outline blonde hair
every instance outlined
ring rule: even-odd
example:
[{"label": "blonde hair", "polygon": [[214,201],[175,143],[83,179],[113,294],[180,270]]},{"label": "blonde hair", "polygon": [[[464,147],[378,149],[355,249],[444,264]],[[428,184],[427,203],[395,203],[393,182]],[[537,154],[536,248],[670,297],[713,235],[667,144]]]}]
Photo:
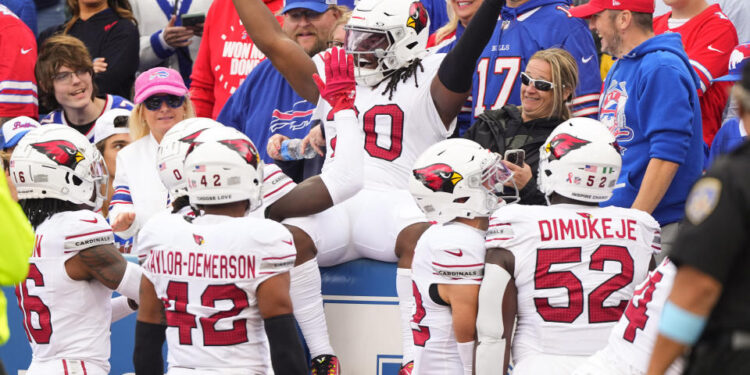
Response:
[{"label": "blonde hair", "polygon": [[435,38],[434,42],[436,46],[437,45],[444,40],[447,36],[456,31],[459,21],[458,17],[453,10],[451,3],[452,0],[446,0],[447,6],[447,11],[449,18],[449,22],[443,26],[438,29],[435,33]]},{"label": "blonde hair", "polygon": [[[148,110],[143,102],[135,105],[130,116],[128,125],[131,138],[133,142],[149,134],[150,132],[150,128],[146,121],[143,113]],[[185,119],[196,117],[193,105],[189,97],[187,95],[183,104],[185,111]]]},{"label": "blonde hair", "polygon": [[[560,118],[566,120],[572,116],[567,104],[573,99],[574,93],[578,83],[578,67],[575,60],[571,54],[564,49],[556,48],[545,49],[538,51],[532,55],[529,61],[536,59],[548,63],[550,67],[551,80],[554,85],[553,90],[553,107],[550,116]],[[570,94],[565,95],[565,90],[570,90]]]}]

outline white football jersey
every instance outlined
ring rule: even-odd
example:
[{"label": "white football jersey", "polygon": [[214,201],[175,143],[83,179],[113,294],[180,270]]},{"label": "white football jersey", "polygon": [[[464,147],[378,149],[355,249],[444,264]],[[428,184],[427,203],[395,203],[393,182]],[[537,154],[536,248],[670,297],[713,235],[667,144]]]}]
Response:
[{"label": "white football jersey", "polygon": [[65,262],[83,250],[99,245],[114,244],[114,236],[111,228],[103,216],[88,210],[59,212],[36,227],[36,241],[30,261],[29,273],[26,279],[16,286],[16,294],[24,319],[23,323],[33,352],[33,361],[46,361],[56,359],[74,359],[92,362],[105,369],[109,370],[111,307],[112,291],[98,281],[77,281],[70,278],[65,268]]},{"label": "white football jersey", "polygon": [[414,341],[414,374],[443,375],[463,374],[463,366],[460,358],[452,324],[452,314],[451,307],[438,298],[437,284],[480,284],[483,276],[485,255],[484,240],[484,231],[459,223],[451,222],[443,225],[434,225],[422,234],[416,246],[412,266],[413,293],[415,300],[415,309],[411,323]]},{"label": "white football jersey", "polygon": [[289,271],[293,266],[296,254],[292,236],[280,223],[251,217],[234,218],[226,216],[205,215],[190,219],[176,215],[156,215],[140,230],[136,244],[139,252],[147,251],[149,255],[143,265],[144,273],[153,284],[157,295],[164,303],[167,322],[168,363],[170,367],[205,368],[244,368],[262,371],[270,367],[266,360],[268,353],[262,319],[257,307],[256,288],[268,278]]},{"label": "white football jersey", "polygon": [[486,238],[486,248],[505,248],[512,252],[515,258],[514,278],[518,291],[518,321],[512,347],[514,361],[519,362],[527,355],[540,353],[558,355],[588,356],[605,346],[610,330],[619,319],[633,293],[635,286],[646,278],[653,252],[659,251],[660,231],[658,223],[648,214],[638,210],[614,207],[603,208],[569,204],[559,204],[551,206],[530,206],[510,205],[499,209],[492,216]]},{"label": "white football jersey", "polygon": [[[636,287],[634,294],[623,315],[610,333],[608,344],[609,353],[616,355],[644,374],[648,369],[649,362],[658,334],[658,327],[663,308],[671,291],[678,268],[666,257],[659,266],[649,274],[649,277]],[[681,374],[684,366],[684,359],[680,357],[670,367],[668,374]]]},{"label": "white football jersey", "polygon": [[[414,162],[419,155],[430,146],[445,139],[452,134],[455,126],[455,118],[447,131],[435,107],[430,89],[431,83],[445,54],[432,54],[422,60],[423,72],[419,67],[415,76],[411,76],[404,82],[399,82],[391,99],[387,93],[383,94],[387,81],[374,88],[361,85],[356,87],[355,111],[364,132],[365,140],[364,170],[365,186],[381,186],[408,189],[408,181]],[[312,117],[323,121],[327,145],[326,166],[331,158],[335,157],[336,135],[330,104],[321,98]],[[324,71],[322,64],[318,63],[318,72]]]}]

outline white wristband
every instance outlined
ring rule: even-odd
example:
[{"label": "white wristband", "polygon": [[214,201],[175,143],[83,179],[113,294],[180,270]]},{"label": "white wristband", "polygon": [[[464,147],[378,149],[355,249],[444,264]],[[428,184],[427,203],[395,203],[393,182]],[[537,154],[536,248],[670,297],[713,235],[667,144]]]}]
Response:
[{"label": "white wristband", "polygon": [[139,303],[139,291],[142,274],[142,268],[134,263],[128,262],[120,283],[115,291]]}]

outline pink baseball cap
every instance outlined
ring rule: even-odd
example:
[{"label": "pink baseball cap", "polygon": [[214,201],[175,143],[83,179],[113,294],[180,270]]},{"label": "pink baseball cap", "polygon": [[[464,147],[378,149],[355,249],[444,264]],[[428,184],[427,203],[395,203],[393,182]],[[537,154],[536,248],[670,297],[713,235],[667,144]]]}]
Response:
[{"label": "pink baseball cap", "polygon": [[569,11],[572,16],[580,18],[588,18],[595,14],[603,11],[607,9],[618,10],[627,10],[642,13],[653,13],[655,9],[655,5],[654,0],[591,0],[591,2],[570,8]]},{"label": "pink baseball cap", "polygon": [[187,94],[188,90],[182,78],[178,72],[172,69],[161,67],[156,67],[142,73],[136,78],[135,85],[135,93],[134,102],[138,105],[154,94],[170,94],[178,96],[183,96]]}]

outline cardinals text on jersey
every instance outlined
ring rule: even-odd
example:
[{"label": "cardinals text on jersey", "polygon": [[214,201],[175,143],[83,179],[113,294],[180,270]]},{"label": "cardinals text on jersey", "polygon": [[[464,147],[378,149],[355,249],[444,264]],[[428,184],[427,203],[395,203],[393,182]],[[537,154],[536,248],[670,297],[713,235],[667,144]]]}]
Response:
[{"label": "cardinals text on jersey", "polygon": [[653,253],[659,249],[659,227],[654,219],[642,211],[613,207],[601,208],[581,205],[560,204],[551,206],[507,206],[496,211],[491,221],[486,240],[487,248],[506,248],[515,255],[515,278],[518,291],[518,323],[512,347],[514,362],[519,363],[529,355],[542,354],[577,356],[590,355],[605,345],[611,327],[617,322],[625,308],[637,283],[645,278]]},{"label": "cardinals text on jersey", "polygon": [[111,301],[112,291],[98,281],[74,280],[66,273],[65,262],[81,251],[97,245],[113,244],[113,233],[106,220],[99,214],[86,210],[57,213],[43,222],[36,230],[36,243],[30,260],[30,267],[27,279],[16,286],[16,296],[24,317],[23,323],[33,352],[33,361],[43,362],[55,359],[74,359],[84,361],[108,371],[110,350],[109,333],[111,318]]}]

